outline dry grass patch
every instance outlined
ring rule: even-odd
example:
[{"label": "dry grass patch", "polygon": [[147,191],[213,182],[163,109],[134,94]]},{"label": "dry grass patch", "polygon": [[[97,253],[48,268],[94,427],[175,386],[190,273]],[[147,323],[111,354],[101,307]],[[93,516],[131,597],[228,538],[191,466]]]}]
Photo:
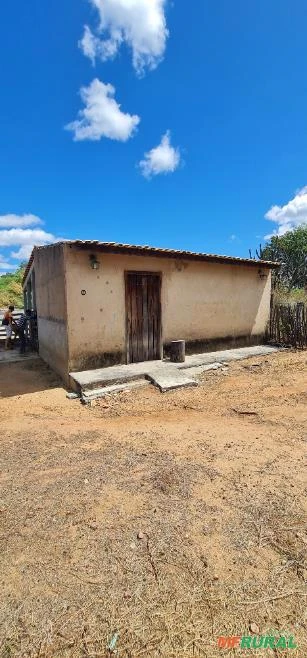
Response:
[{"label": "dry grass patch", "polygon": [[[159,658],[221,657],[216,641],[219,636],[247,634],[252,621],[263,635],[273,629],[294,635],[298,648],[290,653],[295,658],[306,657],[306,487],[303,462],[305,453],[306,419],[302,396],[306,372],[305,357],[286,353],[260,367],[246,368],[244,362],[230,367],[228,374],[207,374],[199,388],[162,396],[151,388],[108,402],[109,410],[97,406],[90,410],[60,398],[58,391],[47,390],[23,404],[22,398],[14,399],[14,415],[2,431],[0,447],[2,492],[0,503],[1,596],[0,609],[0,658],[7,658]],[[237,415],[230,410],[247,405],[260,413],[256,419]],[[241,657],[252,653],[238,650],[222,653]],[[285,652],[268,650],[265,655],[278,658]],[[12,399],[4,407],[4,419],[12,408]]]}]

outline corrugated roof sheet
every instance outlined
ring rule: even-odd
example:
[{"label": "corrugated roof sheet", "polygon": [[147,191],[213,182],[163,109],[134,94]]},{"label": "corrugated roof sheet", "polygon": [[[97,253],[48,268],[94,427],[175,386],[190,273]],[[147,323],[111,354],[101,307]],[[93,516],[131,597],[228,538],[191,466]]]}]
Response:
[{"label": "corrugated roof sheet", "polygon": [[[190,260],[197,260],[216,263],[255,266],[261,267],[262,266],[273,268],[279,267],[279,263],[269,261],[243,258],[189,251],[155,247],[144,245],[135,245],[111,242],[102,242],[95,240],[74,240],[62,242],[64,244],[78,247],[81,249],[89,248],[95,250],[95,249],[105,253],[143,255],[159,257],[178,258]],[[46,246],[34,247],[26,268],[23,281],[25,281],[33,261],[35,249],[41,250],[50,248],[55,245],[44,245]]]}]

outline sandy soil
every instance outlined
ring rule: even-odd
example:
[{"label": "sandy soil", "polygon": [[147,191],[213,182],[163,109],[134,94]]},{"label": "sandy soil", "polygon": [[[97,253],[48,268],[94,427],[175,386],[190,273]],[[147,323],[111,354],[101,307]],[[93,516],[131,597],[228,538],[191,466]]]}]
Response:
[{"label": "sandy soil", "polygon": [[131,658],[145,657],[182,658],[187,656],[252,655],[281,656],[286,654],[281,649],[220,651],[216,643],[220,635],[250,635],[249,626],[261,634],[293,635],[298,646],[289,655],[303,658],[307,655],[306,628],[306,522],[307,360],[306,352],[286,352],[231,364],[226,370],[203,374],[199,387],[161,395],[153,386],[109,397],[88,408],[68,399],[56,377],[39,361],[0,367],[1,478],[0,531],[2,597],[0,607],[0,658],[101,657],[112,655],[107,646],[116,632],[120,633],[116,643],[117,656]]}]

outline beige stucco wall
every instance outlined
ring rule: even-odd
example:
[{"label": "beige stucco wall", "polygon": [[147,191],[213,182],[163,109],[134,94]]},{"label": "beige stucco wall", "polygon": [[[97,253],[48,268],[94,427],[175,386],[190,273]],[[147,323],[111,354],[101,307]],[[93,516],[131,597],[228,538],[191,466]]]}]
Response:
[{"label": "beige stucco wall", "polygon": [[45,249],[39,249],[35,251],[34,260],[36,286],[36,298],[38,322],[39,353],[44,360],[65,379],[68,371],[68,344],[67,339],[65,275],[63,245],[55,245]]},{"label": "beige stucco wall", "polygon": [[[96,366],[100,358],[108,363],[125,361],[125,271],[146,271],[162,273],[162,343],[178,339],[189,341],[206,341],[230,338],[249,337],[262,338],[269,318],[271,278],[269,269],[265,270],[267,277],[260,280],[257,267],[238,265],[229,265],[141,256],[110,255],[88,251],[81,251],[68,244],[65,248],[66,258],[66,279],[70,369]],[[98,271],[92,270],[89,261],[90,252],[95,254],[101,265]],[[87,294],[81,295],[82,289]]]}]

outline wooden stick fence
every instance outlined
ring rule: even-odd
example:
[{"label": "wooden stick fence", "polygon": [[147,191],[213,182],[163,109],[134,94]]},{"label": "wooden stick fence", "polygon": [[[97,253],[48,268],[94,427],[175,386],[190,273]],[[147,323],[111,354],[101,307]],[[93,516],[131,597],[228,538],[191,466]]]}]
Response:
[{"label": "wooden stick fence", "polygon": [[307,347],[307,306],[303,303],[299,303],[292,305],[276,304],[272,305],[270,320],[270,340],[281,345],[290,345],[296,348],[303,349]]}]

